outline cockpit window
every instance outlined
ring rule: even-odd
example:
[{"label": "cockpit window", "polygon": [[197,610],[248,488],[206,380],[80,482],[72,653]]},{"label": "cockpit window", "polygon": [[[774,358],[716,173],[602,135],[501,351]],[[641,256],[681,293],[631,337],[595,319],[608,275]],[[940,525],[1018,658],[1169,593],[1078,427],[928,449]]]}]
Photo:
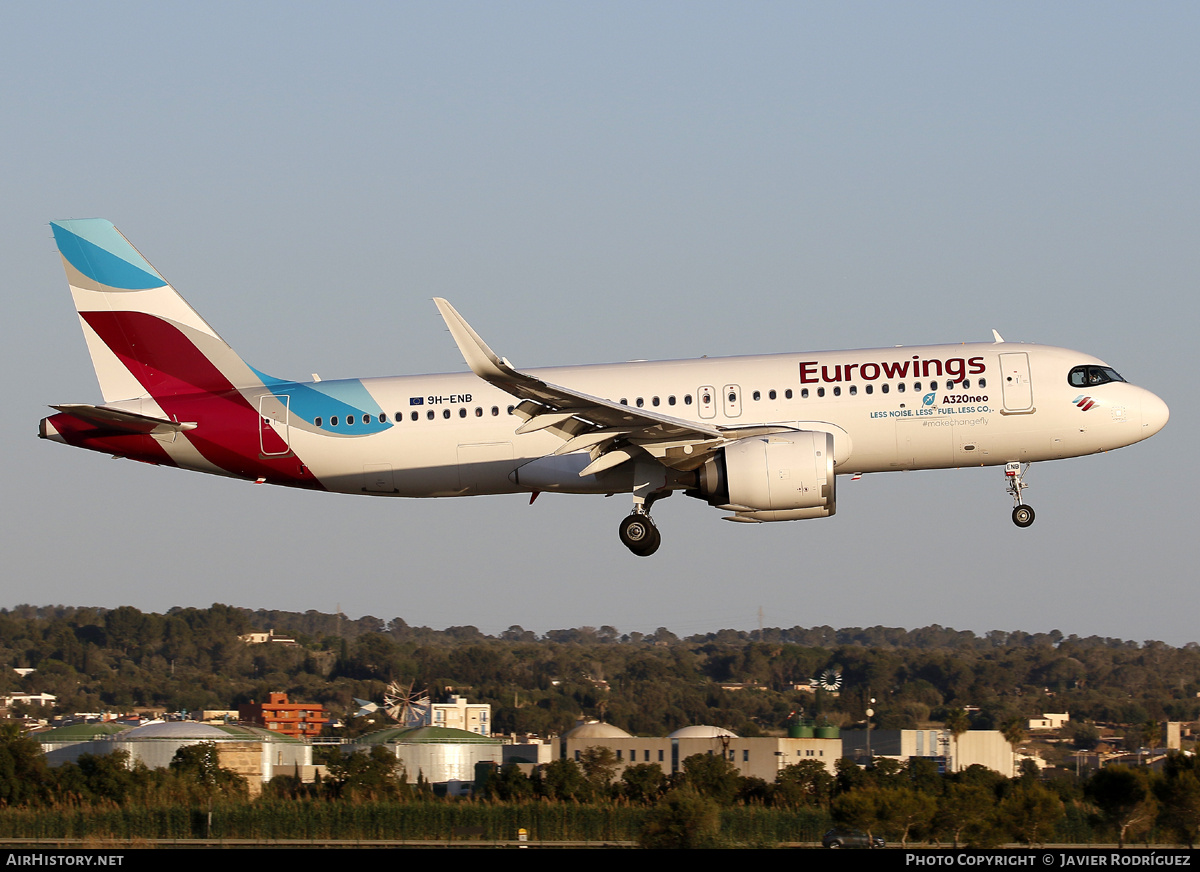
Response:
[{"label": "cockpit window", "polygon": [[1068,375],[1069,384],[1074,387],[1090,387],[1111,382],[1121,382],[1125,381],[1116,371],[1109,367],[1096,365],[1085,365],[1072,368]]}]

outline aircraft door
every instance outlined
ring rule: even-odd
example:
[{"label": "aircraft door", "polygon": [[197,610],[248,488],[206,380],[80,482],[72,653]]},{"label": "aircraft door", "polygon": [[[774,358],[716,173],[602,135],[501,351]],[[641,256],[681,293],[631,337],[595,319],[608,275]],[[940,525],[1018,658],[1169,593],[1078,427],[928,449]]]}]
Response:
[{"label": "aircraft door", "polygon": [[742,408],[741,403],[741,394],[739,385],[730,384],[724,386],[722,390],[722,398],[725,416],[732,418],[740,416]]},{"label": "aircraft door", "polygon": [[290,453],[289,419],[290,395],[267,395],[259,396],[259,419],[260,451],[265,456],[278,456]]},{"label": "aircraft door", "polygon": [[1008,352],[999,355],[1002,380],[1002,389],[1004,412],[1033,412],[1032,389],[1028,356],[1028,352]]},{"label": "aircraft door", "polygon": [[697,389],[697,400],[699,416],[703,419],[711,419],[715,417],[716,411],[716,396],[715,389],[711,386],[703,386]]}]

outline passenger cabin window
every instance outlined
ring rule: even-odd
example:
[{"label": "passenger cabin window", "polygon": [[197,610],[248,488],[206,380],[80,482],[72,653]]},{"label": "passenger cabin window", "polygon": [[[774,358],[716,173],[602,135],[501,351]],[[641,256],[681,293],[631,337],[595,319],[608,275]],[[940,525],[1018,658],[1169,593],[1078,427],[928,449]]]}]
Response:
[{"label": "passenger cabin window", "polygon": [[752,399],[755,401],[761,401],[761,395],[760,391],[756,390],[752,394]]},{"label": "passenger cabin window", "polygon": [[314,423],[316,427],[320,428],[322,425],[322,417],[317,417],[315,418]]},{"label": "passenger cabin window", "polygon": [[792,399],[793,395],[793,393],[792,389],[787,389],[785,392],[785,398],[788,399]]},{"label": "passenger cabin window", "polygon": [[1112,382],[1122,382],[1126,381],[1110,367],[1095,365],[1085,365],[1072,368],[1068,375],[1068,383],[1074,387],[1089,387]]}]

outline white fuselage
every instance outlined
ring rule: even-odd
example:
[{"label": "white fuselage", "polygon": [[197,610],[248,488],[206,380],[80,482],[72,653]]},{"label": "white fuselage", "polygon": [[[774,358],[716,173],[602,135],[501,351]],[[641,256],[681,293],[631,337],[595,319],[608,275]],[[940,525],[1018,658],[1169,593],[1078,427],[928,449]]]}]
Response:
[{"label": "white fuselage", "polygon": [[[1087,388],[1071,386],[1066,375],[1073,366],[1103,363],[1094,357],[1061,348],[1015,343],[982,343],[528,369],[528,374],[593,395],[683,419],[729,427],[775,424],[801,430],[823,430],[834,435],[838,474],[993,465],[1079,456],[1125,446],[1152,436],[1166,422],[1166,405],[1150,391],[1122,381]],[[291,448],[329,491],[419,497],[506,493],[537,489],[518,485],[520,467],[554,452],[563,440],[544,431],[516,435],[522,419],[510,413],[515,399],[469,373],[362,379],[391,426],[381,432],[361,435],[361,422],[330,427],[327,415],[320,431],[293,419],[285,431]],[[593,492],[596,486],[572,487],[568,478],[557,490]],[[1077,401],[1083,394],[1095,403],[1085,412]],[[904,377],[894,375],[907,363]]]}]

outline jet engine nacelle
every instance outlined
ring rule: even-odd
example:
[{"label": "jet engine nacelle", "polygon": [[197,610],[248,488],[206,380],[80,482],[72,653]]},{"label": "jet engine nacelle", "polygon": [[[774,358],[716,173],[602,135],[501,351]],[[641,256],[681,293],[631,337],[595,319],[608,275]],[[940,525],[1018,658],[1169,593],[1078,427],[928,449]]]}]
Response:
[{"label": "jet engine nacelle", "polygon": [[751,522],[795,520],[824,517],[835,514],[834,436],[827,432],[797,431],[742,439],[724,447],[710,458],[698,472],[698,489],[689,493],[719,508],[735,512],[728,520]]}]

